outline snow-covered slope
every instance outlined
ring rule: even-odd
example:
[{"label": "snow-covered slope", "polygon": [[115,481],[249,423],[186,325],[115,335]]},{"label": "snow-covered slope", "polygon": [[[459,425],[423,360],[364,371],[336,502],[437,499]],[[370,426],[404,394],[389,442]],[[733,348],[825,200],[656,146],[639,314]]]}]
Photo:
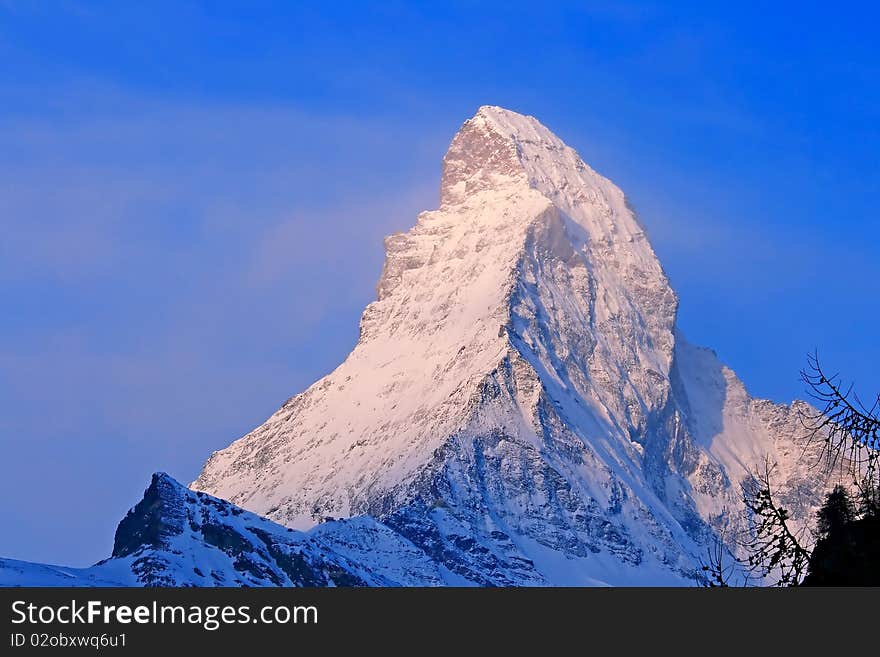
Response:
[{"label": "snow-covered slope", "polygon": [[78,568],[29,562],[4,558],[0,558],[0,586],[5,587],[116,587],[137,585],[136,579],[128,572],[106,573],[106,569],[96,566],[88,568]]},{"label": "snow-covered slope", "polygon": [[327,517],[371,516],[403,537],[447,570],[476,584],[627,584],[686,583],[696,576],[705,544],[741,528],[740,484],[768,456],[779,462],[780,487],[792,506],[806,510],[816,503],[823,482],[806,475],[798,443],[797,407],[751,399],[735,375],[710,352],[688,345],[675,328],[677,299],[643,231],[620,189],[588,167],[580,157],[534,118],[487,105],[461,127],[443,161],[440,209],[422,213],[410,232],[389,236],[376,300],[364,310],[358,345],[337,369],[288,401],[259,428],[212,456],[191,488],[224,498],[286,526],[306,530]]}]

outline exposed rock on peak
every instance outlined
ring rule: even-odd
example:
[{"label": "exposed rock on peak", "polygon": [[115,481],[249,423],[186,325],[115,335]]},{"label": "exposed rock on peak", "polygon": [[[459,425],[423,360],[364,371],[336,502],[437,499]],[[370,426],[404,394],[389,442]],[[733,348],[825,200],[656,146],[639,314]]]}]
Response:
[{"label": "exposed rock on peak", "polygon": [[476,191],[500,187],[518,182],[527,182],[526,173],[520,158],[515,133],[504,130],[494,118],[495,114],[501,115],[505,110],[483,106],[475,116],[467,121],[455,136],[443,160],[441,182],[441,205],[460,203]]}]

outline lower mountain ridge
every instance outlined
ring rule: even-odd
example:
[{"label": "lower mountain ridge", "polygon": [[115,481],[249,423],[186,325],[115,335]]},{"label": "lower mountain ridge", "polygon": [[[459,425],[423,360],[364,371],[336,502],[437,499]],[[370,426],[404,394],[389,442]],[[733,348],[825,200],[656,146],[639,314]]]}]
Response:
[{"label": "lower mountain ridge", "polygon": [[[560,572],[557,579],[538,571],[534,562],[519,551],[507,536],[493,535],[488,546],[468,535],[448,533],[441,538],[421,516],[427,512],[424,508],[404,509],[381,522],[369,516],[326,521],[306,532],[284,527],[218,498],[190,490],[166,474],[156,472],[141,501],[129,511],[117,528],[111,557],[85,569],[0,558],[0,586],[120,587],[135,586],[252,586],[336,587],[341,586],[446,586],[579,584],[586,585],[605,584],[592,578],[572,579],[568,572]],[[637,583],[682,584],[679,579],[657,571]],[[508,553],[501,558],[495,554],[499,543],[507,545]]]},{"label": "lower mountain ridge", "polygon": [[425,554],[393,530],[370,517],[325,523],[307,533],[289,529],[214,497],[191,491],[164,473],[156,473],[142,499],[118,525],[111,557],[85,569],[0,559],[0,584],[7,586],[386,586],[434,586],[458,582]]}]

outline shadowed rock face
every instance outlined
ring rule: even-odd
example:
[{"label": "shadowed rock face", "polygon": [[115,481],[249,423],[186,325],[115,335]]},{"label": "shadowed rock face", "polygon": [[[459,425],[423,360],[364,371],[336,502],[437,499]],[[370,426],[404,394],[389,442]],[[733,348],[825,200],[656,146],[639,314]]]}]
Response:
[{"label": "shadowed rock face", "polygon": [[[130,569],[139,583],[149,586],[224,585],[324,586],[336,583],[325,572],[329,564],[297,536],[289,537],[286,529],[273,525],[226,502],[201,493],[193,493],[166,475],[156,473],[142,499],[119,524],[116,534],[112,559],[128,558]],[[351,574],[344,581],[354,585],[366,585],[364,581]]]},{"label": "shadowed rock face", "polygon": [[170,537],[181,534],[185,518],[181,487],[165,475],[158,473],[153,475],[151,482],[140,502],[130,510],[116,528],[112,557],[124,557],[144,549],[168,549]]}]

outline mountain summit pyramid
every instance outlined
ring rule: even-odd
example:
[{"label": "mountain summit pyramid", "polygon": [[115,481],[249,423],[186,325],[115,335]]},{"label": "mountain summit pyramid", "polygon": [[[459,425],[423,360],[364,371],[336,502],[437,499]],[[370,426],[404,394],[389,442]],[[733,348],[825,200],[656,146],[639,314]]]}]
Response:
[{"label": "mountain summit pyramid", "polygon": [[375,300],[363,311],[358,344],[337,369],[288,401],[260,427],[211,456],[191,488],[222,498],[283,525],[304,531],[327,520],[370,515],[438,563],[445,582],[500,585],[549,584],[692,584],[707,545],[742,528],[741,484],[768,458],[776,463],[782,499],[792,510],[807,513],[818,501],[821,485],[803,464],[797,408],[750,398],[740,380],[709,351],[689,345],[676,329],[677,298],[625,195],[533,117],[486,105],[460,127],[444,157],[439,209],[421,213],[412,229],[385,239],[386,257]]}]

